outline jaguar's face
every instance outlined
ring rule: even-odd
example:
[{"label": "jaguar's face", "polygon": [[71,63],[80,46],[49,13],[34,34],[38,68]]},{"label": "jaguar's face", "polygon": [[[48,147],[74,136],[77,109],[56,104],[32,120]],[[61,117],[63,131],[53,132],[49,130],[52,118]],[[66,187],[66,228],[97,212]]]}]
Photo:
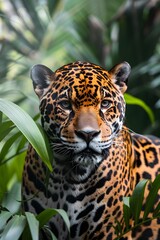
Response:
[{"label": "jaguar's face", "polygon": [[[109,72],[96,65],[88,63],[77,62],[65,66],[59,69],[54,73],[42,65],[36,65],[32,70],[31,76],[34,82],[35,91],[40,96],[40,107],[42,118],[42,124],[48,135],[57,160],[64,165],[70,162],[85,166],[98,164],[107,155],[108,151],[116,136],[122,128],[125,111],[125,101],[124,103],[123,93],[126,89],[125,81],[129,74],[130,69],[129,64],[125,63],[118,65]],[[38,85],[37,83],[38,79],[41,79]]]}]

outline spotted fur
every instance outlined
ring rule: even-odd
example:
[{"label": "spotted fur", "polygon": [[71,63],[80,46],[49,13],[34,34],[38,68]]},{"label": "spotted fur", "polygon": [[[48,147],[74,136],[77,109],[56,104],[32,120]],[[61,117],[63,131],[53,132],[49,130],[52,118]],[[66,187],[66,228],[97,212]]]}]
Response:
[{"label": "spotted fur", "polygon": [[[64,209],[67,213],[69,217],[71,226],[70,233],[70,239],[75,240],[111,240],[117,238],[113,227],[115,220],[122,221],[122,213],[123,209],[122,204],[123,196],[130,196],[135,186],[141,179],[145,178],[153,180],[160,170],[160,139],[152,136],[144,136],[130,132],[124,125],[125,111],[125,103],[123,95],[127,88],[127,81],[130,71],[130,67],[128,63],[124,62],[117,65],[108,71],[94,64],[80,61],[63,66],[54,72],[42,65],[37,65],[32,68],[31,75],[35,91],[40,99],[40,109],[42,125],[48,136],[55,160],[53,164],[54,171],[50,173],[48,187],[46,190],[46,168],[37,154],[30,145],[28,150],[23,177],[23,187],[24,207],[26,211],[30,211],[38,214],[46,208],[56,208]],[[126,235],[124,239],[160,239],[160,228],[158,227],[159,221],[156,220],[146,226]],[[49,226],[52,230],[59,240],[65,240],[69,239],[69,233],[61,217],[58,215],[49,222]],[[48,239],[46,236],[41,239]]]}]

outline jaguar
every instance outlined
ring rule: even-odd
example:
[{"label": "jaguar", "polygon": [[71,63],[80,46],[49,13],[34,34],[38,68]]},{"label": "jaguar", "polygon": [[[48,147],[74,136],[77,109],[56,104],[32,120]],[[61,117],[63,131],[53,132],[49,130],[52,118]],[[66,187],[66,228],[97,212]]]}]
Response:
[{"label": "jaguar", "polygon": [[[131,195],[137,183],[142,179],[149,179],[154,180],[157,175],[160,171],[160,138],[153,136],[144,136],[133,132],[125,126],[125,112],[126,106],[124,98],[124,94],[127,89],[127,83],[131,68],[127,62],[123,62],[114,66],[111,70],[107,70],[95,64],[87,62],[78,61],[61,67],[54,72],[46,66],[39,64],[35,65],[31,70],[31,78],[33,82],[34,89],[40,100],[40,110],[42,126],[47,134],[54,157],[53,164],[53,171],[48,174],[47,168],[31,145],[29,146],[26,158],[23,176],[22,192],[24,201],[24,210],[38,214],[47,208],[61,209],[65,210],[70,221],[70,232],[67,228],[61,216],[57,214],[48,222],[48,226],[59,240],[111,240],[116,239],[115,227],[115,221],[123,222],[123,197]],[[160,225],[157,219],[134,231],[128,233],[120,239],[148,239],[156,240],[160,239]],[[42,231],[40,239],[50,239],[46,231]],[[46,176],[48,176],[48,183],[46,188]]]}]

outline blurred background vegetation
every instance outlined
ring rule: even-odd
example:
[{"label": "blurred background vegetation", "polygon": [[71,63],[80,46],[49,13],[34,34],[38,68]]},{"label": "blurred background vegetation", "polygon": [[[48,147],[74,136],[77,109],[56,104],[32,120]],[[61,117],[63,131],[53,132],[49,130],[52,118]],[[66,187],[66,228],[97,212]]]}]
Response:
[{"label": "blurred background vegetation", "polygon": [[[153,111],[155,118],[154,123],[151,123],[145,110],[136,105],[127,105],[126,122],[129,128],[137,132],[144,134],[152,134],[160,136],[160,0],[121,0],[117,1],[103,0],[81,0],[77,1],[67,0],[6,0],[0,2],[0,98],[11,100],[27,111],[34,119],[38,119],[38,100],[33,91],[31,81],[29,77],[29,70],[34,64],[39,63],[46,65],[54,70],[66,63],[78,60],[93,62],[109,70],[113,65],[123,61],[128,61],[132,67],[132,71],[129,81],[128,93],[143,100]],[[24,158],[26,153],[27,143],[25,139],[14,126],[11,121],[4,116],[0,116],[0,191],[0,201],[3,197],[5,192],[9,190],[14,183],[21,180]]]}]

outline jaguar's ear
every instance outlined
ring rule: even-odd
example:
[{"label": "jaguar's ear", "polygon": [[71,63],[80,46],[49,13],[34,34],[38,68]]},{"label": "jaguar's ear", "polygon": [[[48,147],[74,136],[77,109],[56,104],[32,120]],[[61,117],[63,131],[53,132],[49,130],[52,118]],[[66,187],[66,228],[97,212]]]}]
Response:
[{"label": "jaguar's ear", "polygon": [[127,89],[128,76],[129,76],[131,69],[130,65],[126,62],[123,62],[119,64],[114,66],[109,72],[111,78],[114,82],[116,84],[120,87],[121,92],[124,93]]},{"label": "jaguar's ear", "polygon": [[39,97],[40,98],[44,95],[48,88],[50,84],[51,79],[51,75],[52,75],[55,73],[47,67],[43,65],[39,64],[35,65],[34,65],[31,70],[30,75],[33,82],[33,84],[35,92]]}]

